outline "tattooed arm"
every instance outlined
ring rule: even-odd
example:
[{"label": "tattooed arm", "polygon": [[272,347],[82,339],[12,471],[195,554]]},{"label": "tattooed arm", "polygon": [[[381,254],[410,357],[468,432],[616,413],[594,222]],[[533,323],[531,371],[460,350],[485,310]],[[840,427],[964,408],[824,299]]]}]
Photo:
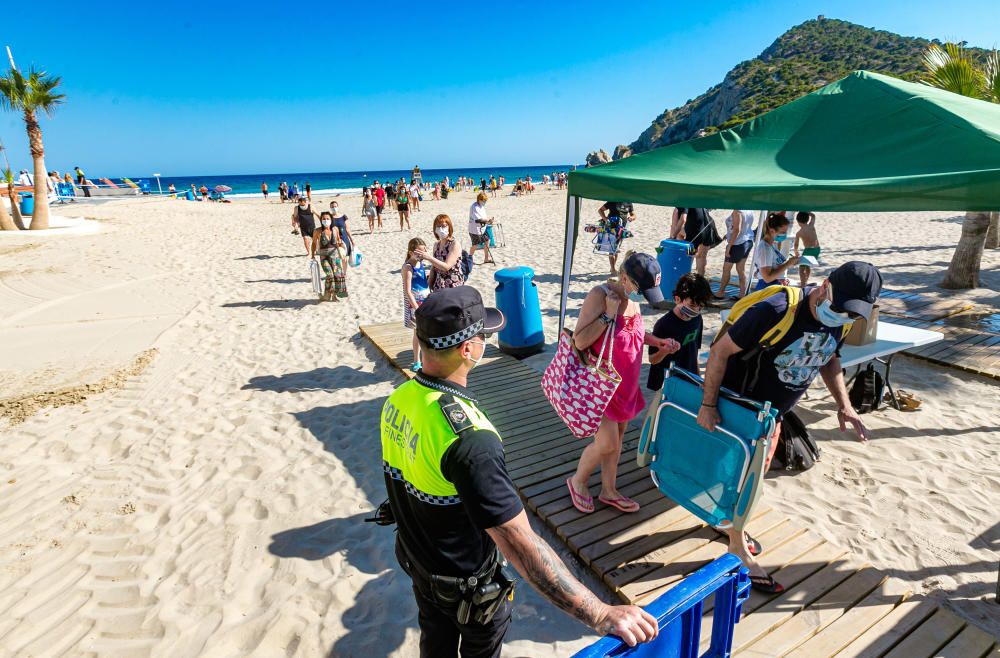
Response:
[{"label": "tattooed arm", "polygon": [[658,626],[655,618],[637,606],[610,606],[601,601],[572,575],[566,566],[542,538],[535,534],[529,523],[525,512],[521,511],[516,517],[502,525],[486,530],[501,551],[533,586],[555,606],[602,634],[613,634],[621,638],[630,646],[653,639],[657,636]]}]

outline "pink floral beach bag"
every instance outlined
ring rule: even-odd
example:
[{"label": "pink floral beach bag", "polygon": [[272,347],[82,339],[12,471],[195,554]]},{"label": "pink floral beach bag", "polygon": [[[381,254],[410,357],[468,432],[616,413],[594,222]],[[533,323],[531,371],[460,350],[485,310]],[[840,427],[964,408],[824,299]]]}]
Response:
[{"label": "pink floral beach bag", "polygon": [[612,357],[614,338],[614,326],[612,323],[605,332],[599,356],[595,357],[591,352],[582,353],[573,346],[572,332],[564,328],[561,333],[556,353],[544,373],[541,382],[543,392],[559,416],[577,438],[585,438],[595,435],[608,404],[621,382],[621,378],[613,366]]}]

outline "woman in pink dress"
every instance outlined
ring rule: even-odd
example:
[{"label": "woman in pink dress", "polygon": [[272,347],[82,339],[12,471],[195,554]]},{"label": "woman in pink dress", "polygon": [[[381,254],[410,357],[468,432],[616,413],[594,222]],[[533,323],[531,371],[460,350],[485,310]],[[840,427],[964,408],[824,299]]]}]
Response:
[{"label": "woman in pink dress", "polygon": [[594,505],[587,482],[596,467],[601,467],[601,490],[597,499],[626,513],[639,511],[639,504],[619,492],[616,487],[617,469],[627,422],[639,415],[646,405],[638,383],[644,345],[650,345],[670,353],[678,348],[675,341],[658,338],[645,331],[638,300],[644,297],[651,304],[657,304],[664,299],[659,288],[660,269],[656,260],[647,254],[628,252],[618,272],[618,277],[592,289],[585,299],[574,334],[574,342],[577,349],[596,355],[600,352],[606,330],[614,324],[612,362],[622,381],[608,404],[593,442],[587,445],[580,458],[575,474],[566,480],[573,505],[582,513],[594,512]]}]

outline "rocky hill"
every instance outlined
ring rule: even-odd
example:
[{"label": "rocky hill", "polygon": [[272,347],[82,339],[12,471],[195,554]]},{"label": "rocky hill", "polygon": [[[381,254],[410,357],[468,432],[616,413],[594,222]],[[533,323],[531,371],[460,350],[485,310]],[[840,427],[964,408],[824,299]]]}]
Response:
[{"label": "rocky hill", "polygon": [[[702,130],[709,132],[728,128],[782,105],[859,69],[863,69],[913,80],[919,78],[923,70],[922,56],[931,42],[926,39],[907,37],[838,20],[821,17],[794,27],[782,35],[757,57],[739,64],[729,72],[721,83],[680,107],[666,110],[629,146],[619,145],[615,150],[615,159],[693,138]],[[604,151],[596,151],[588,155],[588,163],[610,159]],[[982,54],[982,50],[970,49],[971,54]]]}]

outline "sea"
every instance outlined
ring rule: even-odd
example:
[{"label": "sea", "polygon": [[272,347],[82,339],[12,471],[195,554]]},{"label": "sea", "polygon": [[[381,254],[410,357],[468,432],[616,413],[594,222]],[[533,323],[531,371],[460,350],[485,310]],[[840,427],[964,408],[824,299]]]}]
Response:
[{"label": "sea", "polygon": [[[203,186],[212,189],[220,185],[232,188],[232,192],[225,194],[230,197],[252,197],[261,195],[261,182],[267,182],[270,193],[277,195],[280,182],[287,182],[290,188],[296,182],[303,191],[305,184],[309,183],[314,194],[322,195],[339,194],[357,194],[377,180],[384,184],[388,181],[395,181],[402,177],[409,181],[413,175],[411,169],[337,172],[311,172],[226,175],[160,176],[159,183],[164,193],[172,183],[177,190],[188,190],[193,183],[197,189]],[[477,184],[483,177],[488,181],[491,176],[504,177],[507,184],[512,184],[519,178],[530,176],[534,182],[541,182],[543,174],[571,171],[576,166],[562,164],[503,167],[473,167],[438,169],[421,169],[423,182],[436,182],[448,177],[452,183],[460,176],[471,177]],[[134,181],[148,180],[153,193],[157,193],[157,180],[150,177],[132,177]]]}]

